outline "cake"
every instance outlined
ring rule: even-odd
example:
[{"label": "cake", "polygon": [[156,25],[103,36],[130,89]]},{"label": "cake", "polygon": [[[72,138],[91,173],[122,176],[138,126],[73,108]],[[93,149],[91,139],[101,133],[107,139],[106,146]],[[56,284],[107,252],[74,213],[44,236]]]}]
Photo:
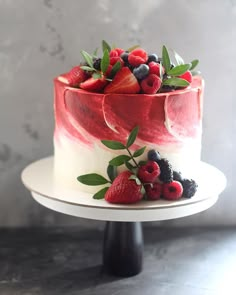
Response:
[{"label": "cake", "polygon": [[[175,51],[176,66],[170,59],[170,55],[166,47],[162,47],[162,57],[158,58],[156,54],[149,54],[140,47],[127,50],[112,48],[103,40],[103,55],[100,59],[95,52],[92,56],[85,51],[81,52],[85,61],[68,72],[59,76],[54,79],[54,99],[55,121],[54,144],[54,175],[56,180],[61,182],[70,188],[95,194],[98,190],[104,188],[104,183],[100,186],[88,185],[78,177],[82,175],[96,174],[107,179],[107,168],[110,161],[126,152],[126,157],[138,150],[136,163],[143,163],[147,166],[158,154],[158,160],[166,160],[172,168],[172,174],[180,172],[184,179],[192,177],[193,167],[199,166],[201,151],[203,89],[203,79],[198,75],[194,75],[193,69],[198,64],[197,59],[187,64]],[[139,165],[133,171],[128,162],[123,159],[123,165],[115,165],[117,175],[127,173],[127,169],[138,178],[137,169]],[[125,146],[132,133],[134,141],[128,150],[112,148],[107,143],[112,142]],[[172,178],[168,183],[173,181],[181,182]],[[163,184],[159,177],[157,182]]]}]

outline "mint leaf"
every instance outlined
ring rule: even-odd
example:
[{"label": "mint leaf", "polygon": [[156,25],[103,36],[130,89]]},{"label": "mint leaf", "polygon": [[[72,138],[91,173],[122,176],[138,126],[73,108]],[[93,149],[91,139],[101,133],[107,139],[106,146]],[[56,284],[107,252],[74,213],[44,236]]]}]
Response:
[{"label": "mint leaf", "polygon": [[113,182],[114,180],[117,176],[117,168],[115,166],[109,165],[108,165],[107,169],[107,173],[111,181]]},{"label": "mint leaf", "polygon": [[141,192],[143,196],[146,192],[144,186],[142,185]]},{"label": "mint leaf", "polygon": [[121,68],[121,65],[120,61],[117,61],[113,67],[112,68],[111,72],[109,76],[111,76],[112,79]]},{"label": "mint leaf", "polygon": [[139,48],[141,46],[139,45],[135,45],[131,47],[126,50],[126,51],[130,52],[134,50],[135,49]]},{"label": "mint leaf", "polygon": [[193,76],[200,75],[202,73],[199,71],[191,71],[191,72]]},{"label": "mint leaf", "polygon": [[101,62],[101,71],[104,73],[107,71],[110,61],[109,53],[107,49],[104,51],[104,52]]},{"label": "mint leaf", "polygon": [[98,79],[102,77],[101,73],[100,72],[96,72],[92,74],[92,76],[94,79]]},{"label": "mint leaf", "polygon": [[167,74],[171,76],[178,76],[183,74],[190,69],[191,65],[192,64],[181,64],[183,65],[178,65],[168,71]]},{"label": "mint leaf", "polygon": [[93,198],[98,200],[99,199],[103,199],[105,196],[105,194],[109,188],[110,187],[106,187],[100,190],[95,194],[94,193]]},{"label": "mint leaf", "polygon": [[141,166],[146,165],[148,161],[139,161],[138,165]]},{"label": "mint leaf", "polygon": [[141,182],[139,178],[135,175],[131,175],[129,178],[129,179],[134,180],[135,180],[135,181],[137,185],[141,185]]},{"label": "mint leaf", "polygon": [[133,153],[133,157],[138,157],[143,154],[146,148],[146,147],[147,146],[143,147],[137,150]]},{"label": "mint leaf", "polygon": [[190,70],[192,70],[198,65],[199,61],[200,60],[194,59],[196,60],[191,61],[191,65]]},{"label": "mint leaf", "polygon": [[136,167],[132,166],[128,161],[124,163],[126,164],[124,165],[129,169],[127,170],[134,171],[132,170]]},{"label": "mint leaf", "polygon": [[81,53],[88,65],[92,68],[93,68],[93,60],[91,55],[85,51],[81,51]]},{"label": "mint leaf", "polygon": [[139,129],[139,128],[137,125],[131,132],[129,136],[127,141],[126,148],[129,148],[134,142],[137,136]]},{"label": "mint leaf", "polygon": [[84,184],[94,186],[103,184],[110,183],[109,181],[102,176],[98,174],[94,173],[90,174],[88,174],[82,175],[78,177],[77,178],[78,181]]},{"label": "mint leaf", "polygon": [[119,150],[126,149],[126,147],[121,143],[117,141],[105,140],[101,140],[102,143],[107,147],[113,150]]},{"label": "mint leaf", "polygon": [[102,48],[104,53],[106,49],[107,50],[108,50],[109,53],[111,50],[111,48],[109,44],[104,40],[102,40]]},{"label": "mint leaf", "polygon": [[119,156],[118,156],[109,161],[109,164],[113,166],[119,166],[123,164],[131,159],[128,155],[121,155]]},{"label": "mint leaf", "polygon": [[177,52],[173,51],[174,53],[175,59],[178,65],[180,65],[184,64],[184,60],[183,59]]},{"label": "mint leaf", "polygon": [[162,51],[162,62],[164,67],[167,73],[170,69],[171,65],[169,54],[167,49],[163,44]]},{"label": "mint leaf", "polygon": [[94,56],[96,59],[98,51],[98,47],[94,50],[93,54],[93,58]]},{"label": "mint leaf", "polygon": [[175,78],[171,78],[164,80],[162,84],[165,85],[180,87],[185,87],[189,85],[190,83],[184,79],[179,78],[177,77],[173,77]]},{"label": "mint leaf", "polygon": [[80,68],[85,71],[97,71],[95,69],[88,66],[81,66]]}]

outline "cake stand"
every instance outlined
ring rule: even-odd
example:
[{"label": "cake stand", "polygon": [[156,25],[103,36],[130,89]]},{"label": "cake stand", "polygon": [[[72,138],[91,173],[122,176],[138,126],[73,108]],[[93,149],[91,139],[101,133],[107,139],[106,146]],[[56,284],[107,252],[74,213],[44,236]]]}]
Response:
[{"label": "cake stand", "polygon": [[[46,207],[59,212],[70,215],[90,219],[101,220],[106,221],[103,249],[103,266],[109,273],[126,277],[138,274],[142,269],[143,242],[141,222],[167,220],[191,215],[200,212],[209,208],[215,204],[220,194],[224,189],[226,185],[226,179],[223,173],[216,168],[206,163],[201,162],[198,174],[195,179],[199,187],[195,196],[190,199],[181,199],[177,201],[168,201],[164,200],[152,201],[142,201],[136,204],[130,205],[115,205],[107,203],[105,200],[94,200],[91,194],[68,188],[54,179],[53,172],[53,157],[48,157],[35,162],[26,167],[22,173],[22,180],[27,189],[29,189],[34,199],[41,204]],[[209,186],[209,183],[214,183],[214,185]]]}]

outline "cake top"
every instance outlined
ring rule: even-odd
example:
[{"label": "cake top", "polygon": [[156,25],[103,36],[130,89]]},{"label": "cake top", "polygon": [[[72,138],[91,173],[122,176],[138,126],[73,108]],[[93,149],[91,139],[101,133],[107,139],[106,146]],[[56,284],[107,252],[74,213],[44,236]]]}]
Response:
[{"label": "cake top", "polygon": [[57,79],[62,82],[71,87],[79,88],[90,92],[128,94],[153,94],[166,92],[170,92],[189,87],[192,81],[192,77],[200,72],[194,70],[199,61],[195,59],[189,63],[185,63],[182,57],[172,49],[173,61],[169,52],[165,45],[162,48],[162,54],[160,57],[155,53],[149,54],[144,49],[139,46],[134,46],[126,50],[115,46],[110,46],[104,39],[102,42],[102,53],[100,58],[96,49],[92,55],[82,50],[81,54],[84,60],[80,65],[73,67],[70,71],[59,76]]}]

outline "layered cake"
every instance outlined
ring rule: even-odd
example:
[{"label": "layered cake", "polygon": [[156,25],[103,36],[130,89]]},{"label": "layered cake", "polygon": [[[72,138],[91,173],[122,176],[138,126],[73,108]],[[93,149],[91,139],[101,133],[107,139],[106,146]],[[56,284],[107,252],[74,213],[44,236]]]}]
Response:
[{"label": "layered cake", "polygon": [[[171,60],[168,50],[163,45],[161,57],[156,54],[149,54],[143,49],[139,47],[126,50],[119,48],[112,48],[103,40],[103,51],[99,58],[97,52],[91,54],[81,51],[84,61],[70,71],[55,78],[54,83],[55,132],[54,137],[54,170],[55,178],[71,188],[93,193],[98,198],[105,196],[107,201],[115,203],[131,203],[145,198],[156,199],[169,194],[173,191],[179,192],[168,199],[176,199],[183,196],[186,185],[192,193],[186,193],[190,198],[194,195],[197,186],[194,180],[191,181],[193,168],[199,164],[201,151],[202,117],[203,79],[193,71],[198,62],[197,60],[187,63],[174,51],[175,61]],[[130,185],[128,191],[132,192],[132,185],[139,193],[132,193],[137,197],[130,200],[128,198],[120,200],[113,197],[112,187],[119,187],[119,183]],[[114,194],[127,195],[126,187]]]}]

